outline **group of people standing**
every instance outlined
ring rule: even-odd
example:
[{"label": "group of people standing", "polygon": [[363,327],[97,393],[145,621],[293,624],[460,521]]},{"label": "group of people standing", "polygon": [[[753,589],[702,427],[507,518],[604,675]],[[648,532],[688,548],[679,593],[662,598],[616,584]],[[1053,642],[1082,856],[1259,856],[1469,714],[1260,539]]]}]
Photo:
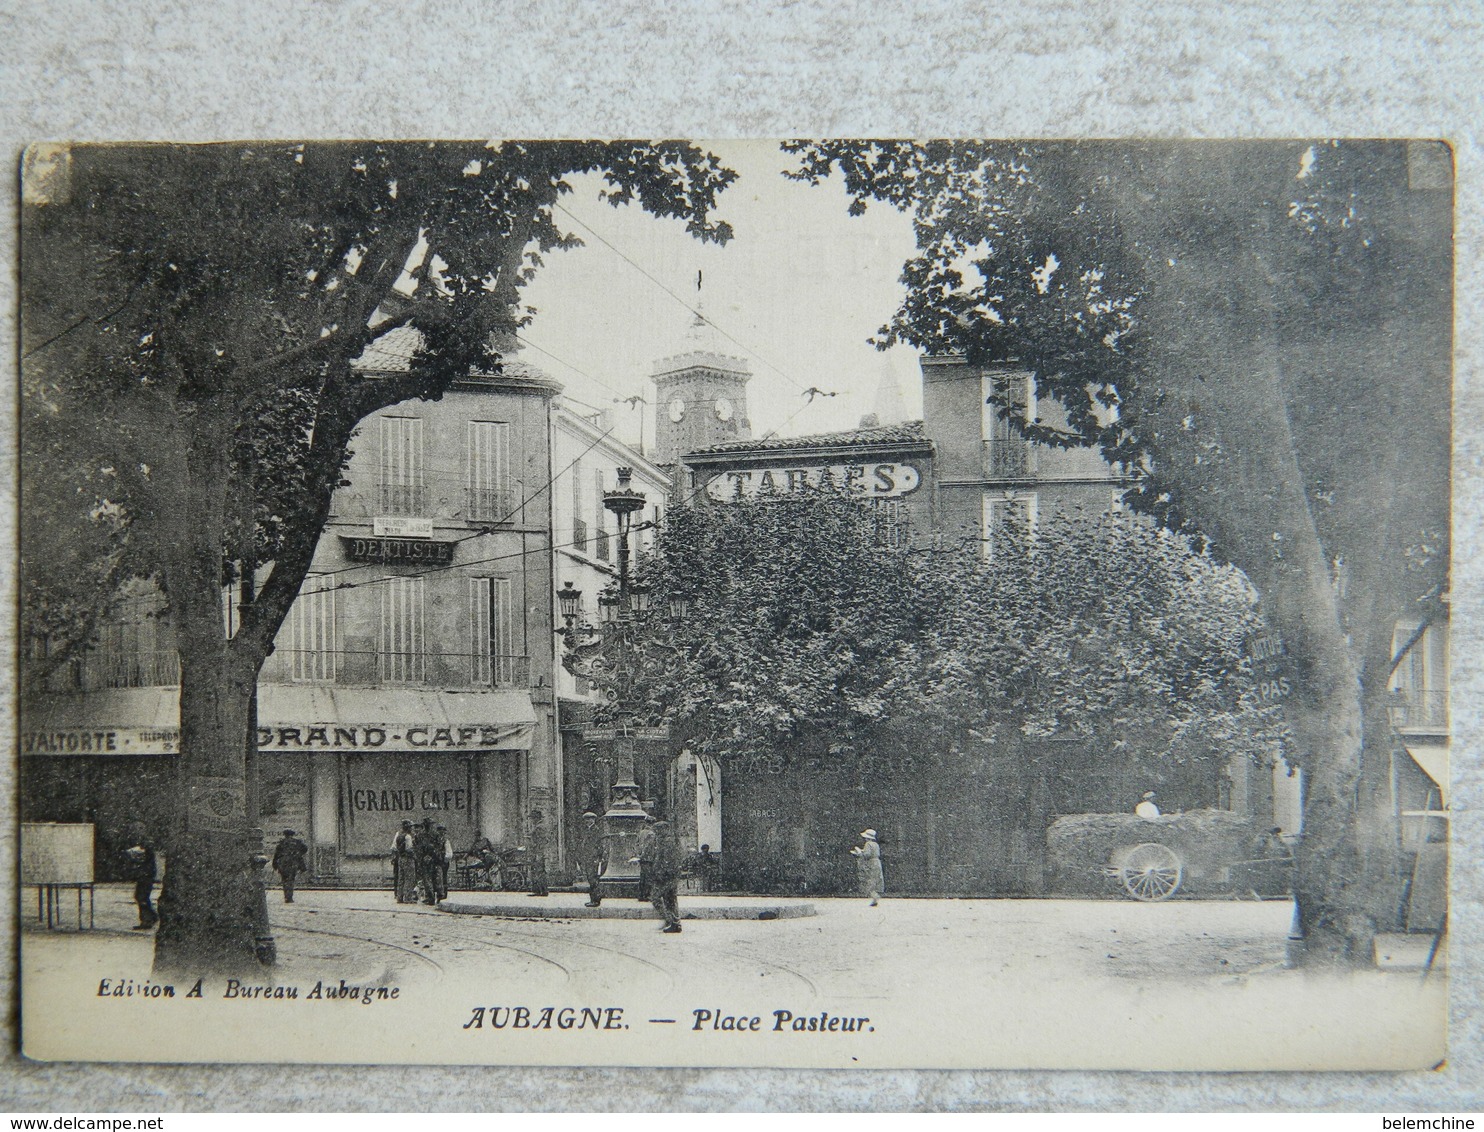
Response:
[{"label": "group of people standing", "polygon": [[420,897],[424,904],[435,905],[447,897],[449,871],[455,854],[445,827],[426,817],[417,827],[411,820],[404,820],[392,843],[393,886],[397,903],[417,903]]}]

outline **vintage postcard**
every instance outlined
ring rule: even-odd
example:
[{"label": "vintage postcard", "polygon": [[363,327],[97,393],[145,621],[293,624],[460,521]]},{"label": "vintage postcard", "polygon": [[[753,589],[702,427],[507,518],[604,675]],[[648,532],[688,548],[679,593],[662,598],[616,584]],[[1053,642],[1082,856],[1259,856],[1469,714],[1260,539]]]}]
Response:
[{"label": "vintage postcard", "polygon": [[23,1054],[42,1061],[1249,1070],[1433,1068],[1447,1058],[1453,153],[1441,140],[1273,141],[454,141],[31,146],[21,168],[20,971]]}]

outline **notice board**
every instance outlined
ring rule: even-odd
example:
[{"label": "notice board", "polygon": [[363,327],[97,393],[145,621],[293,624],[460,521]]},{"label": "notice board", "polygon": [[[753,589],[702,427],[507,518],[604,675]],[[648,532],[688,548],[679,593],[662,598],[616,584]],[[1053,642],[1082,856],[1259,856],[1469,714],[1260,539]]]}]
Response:
[{"label": "notice board", "polygon": [[91,884],[94,880],[94,826],[89,823],[23,823],[21,829],[21,869],[23,886],[51,884]]}]

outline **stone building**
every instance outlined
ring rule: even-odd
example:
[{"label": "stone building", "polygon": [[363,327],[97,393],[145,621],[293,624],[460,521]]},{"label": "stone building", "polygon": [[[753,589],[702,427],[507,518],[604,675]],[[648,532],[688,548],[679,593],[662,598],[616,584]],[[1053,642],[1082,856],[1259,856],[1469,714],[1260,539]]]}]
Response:
[{"label": "stone building", "polygon": [[[248,783],[264,829],[298,829],[309,843],[315,882],[350,885],[388,883],[388,849],[401,820],[433,817],[463,849],[479,830],[497,842],[520,844],[531,808],[561,809],[562,770],[557,736],[551,507],[547,492],[551,470],[550,407],[558,385],[515,360],[498,375],[459,380],[439,401],[408,401],[364,420],[308,576],[259,677],[257,748]],[[131,821],[164,828],[178,740],[178,664],[161,596],[141,586],[88,654],[22,707],[22,811],[28,820],[94,822],[104,876],[113,846]],[[408,343],[396,334],[385,337],[359,362],[368,372],[405,366]]]}]

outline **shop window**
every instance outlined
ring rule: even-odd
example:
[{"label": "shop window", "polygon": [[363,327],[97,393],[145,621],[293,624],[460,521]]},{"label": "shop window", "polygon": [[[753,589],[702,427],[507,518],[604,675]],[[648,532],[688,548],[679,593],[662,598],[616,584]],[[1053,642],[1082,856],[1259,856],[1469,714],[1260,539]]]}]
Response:
[{"label": "shop window", "polygon": [[428,512],[424,474],[423,422],[420,418],[398,417],[382,417],[381,422],[381,462],[379,482],[379,513],[388,516],[423,516]]},{"label": "shop window", "polygon": [[381,581],[381,620],[378,653],[380,680],[392,683],[422,682],[426,676],[426,663],[424,621],[424,580],[420,577],[392,577]]},{"label": "shop window", "polygon": [[528,657],[518,652],[511,581],[508,577],[469,578],[471,649],[471,683],[477,686],[523,687],[528,685]]},{"label": "shop window", "polygon": [[290,673],[294,681],[334,682],[337,676],[338,660],[335,592],[331,580],[312,577],[306,580],[290,612],[289,623]]},{"label": "shop window", "polygon": [[510,465],[511,424],[504,422],[470,421],[468,425],[468,482],[466,488],[466,518],[473,522],[501,523],[510,521],[515,506],[511,490]]}]

